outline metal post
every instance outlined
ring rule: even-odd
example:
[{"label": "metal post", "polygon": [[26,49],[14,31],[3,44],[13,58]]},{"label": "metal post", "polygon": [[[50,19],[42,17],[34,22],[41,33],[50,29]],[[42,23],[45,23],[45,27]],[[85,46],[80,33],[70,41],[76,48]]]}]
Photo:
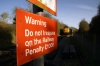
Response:
[{"label": "metal post", "polygon": [[[33,66],[44,66],[44,56],[42,56],[38,58],[34,60],[33,61]],[[33,13],[41,16],[44,16],[43,11],[43,9],[33,4]],[[34,28],[33,27],[33,29],[34,29]]]}]

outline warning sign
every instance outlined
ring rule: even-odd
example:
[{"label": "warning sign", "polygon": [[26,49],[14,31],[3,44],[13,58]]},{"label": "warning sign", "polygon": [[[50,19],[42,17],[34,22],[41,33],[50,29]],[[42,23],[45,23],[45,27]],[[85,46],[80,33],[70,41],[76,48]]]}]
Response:
[{"label": "warning sign", "polygon": [[42,16],[39,16],[35,14],[29,12],[23,11],[25,10],[16,9],[16,39],[17,47],[16,45],[17,51],[17,65],[21,65],[37,58],[40,56],[41,56],[54,50],[57,48],[57,22],[54,20],[49,19]]}]

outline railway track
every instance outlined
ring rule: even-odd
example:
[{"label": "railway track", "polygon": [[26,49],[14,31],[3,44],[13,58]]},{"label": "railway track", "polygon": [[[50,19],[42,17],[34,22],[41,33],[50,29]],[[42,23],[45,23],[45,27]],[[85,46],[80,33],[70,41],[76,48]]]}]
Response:
[{"label": "railway track", "polygon": [[[69,44],[65,45],[67,46],[66,51],[63,51],[67,54],[63,55],[63,59],[62,64],[61,66],[87,66],[85,62],[84,58],[82,54],[76,45],[75,46],[76,42],[74,40],[73,42],[73,37],[68,37],[68,39],[70,39],[70,40]],[[73,50],[72,52],[71,49],[70,50],[71,47],[69,46],[73,45],[75,49],[75,51]],[[73,52],[74,52],[74,53],[73,54]],[[76,52],[76,53],[75,54],[75,52]],[[76,56],[75,57],[75,55],[76,55]]]},{"label": "railway track", "polygon": [[72,54],[69,50],[69,53],[65,53],[67,54],[63,55],[63,59],[62,64],[61,66],[86,66],[86,64],[82,55],[79,50],[79,49],[76,48],[78,47],[75,47],[76,53],[73,52]]},{"label": "railway track", "polygon": [[78,54],[84,66],[86,66],[86,64],[83,57],[81,53],[77,47],[75,47]]},{"label": "railway track", "polygon": [[[85,60],[83,56],[83,55],[80,50],[76,45],[76,40],[75,42],[71,42],[73,43],[78,55],[82,62],[82,64],[83,66],[87,66],[85,62]],[[73,40],[73,38],[72,36],[70,40]],[[75,39],[75,38],[74,37],[74,39]]]}]

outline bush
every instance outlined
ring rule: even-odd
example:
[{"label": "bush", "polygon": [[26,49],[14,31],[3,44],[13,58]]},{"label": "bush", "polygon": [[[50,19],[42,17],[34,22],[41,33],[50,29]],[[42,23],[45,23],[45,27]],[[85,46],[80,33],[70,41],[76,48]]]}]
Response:
[{"label": "bush", "polygon": [[12,39],[12,34],[10,33],[14,32],[14,28],[11,27],[14,27],[10,24],[8,24],[4,22],[0,21],[0,49],[2,49],[13,45],[12,41],[13,37]]}]

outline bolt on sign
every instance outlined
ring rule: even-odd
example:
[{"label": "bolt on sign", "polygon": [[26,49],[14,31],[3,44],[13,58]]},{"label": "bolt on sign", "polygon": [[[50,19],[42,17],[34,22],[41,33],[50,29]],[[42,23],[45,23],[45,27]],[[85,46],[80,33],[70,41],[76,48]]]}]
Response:
[{"label": "bolt on sign", "polygon": [[16,22],[17,20],[16,25],[16,38],[17,44],[16,48],[17,52],[17,66],[23,65],[24,64],[41,56],[54,50],[57,48],[57,22],[54,20],[41,16],[28,12],[25,11],[17,8],[16,11]]},{"label": "bolt on sign", "polygon": [[33,4],[34,4],[43,9],[56,16],[57,14],[57,1],[55,0],[26,0],[28,1]]}]

